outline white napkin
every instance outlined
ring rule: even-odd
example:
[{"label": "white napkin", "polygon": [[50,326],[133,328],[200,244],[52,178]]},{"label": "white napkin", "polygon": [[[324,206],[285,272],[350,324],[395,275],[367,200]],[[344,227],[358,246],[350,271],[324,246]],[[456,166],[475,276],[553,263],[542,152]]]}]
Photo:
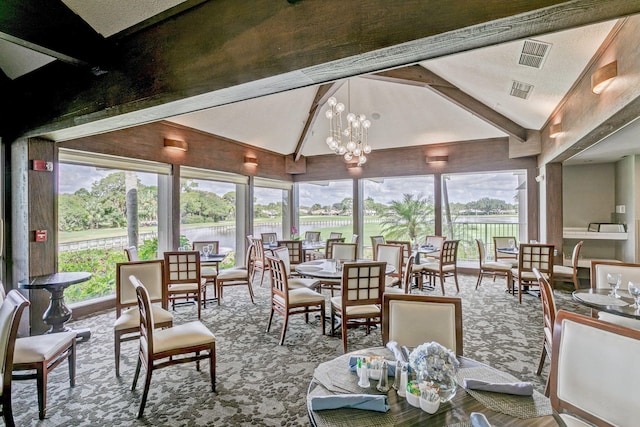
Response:
[{"label": "white napkin", "polygon": [[463,387],[472,390],[486,391],[498,393],[527,396],[533,395],[533,387],[531,383],[527,382],[501,383],[495,383],[474,379],[465,378],[463,382]]}]

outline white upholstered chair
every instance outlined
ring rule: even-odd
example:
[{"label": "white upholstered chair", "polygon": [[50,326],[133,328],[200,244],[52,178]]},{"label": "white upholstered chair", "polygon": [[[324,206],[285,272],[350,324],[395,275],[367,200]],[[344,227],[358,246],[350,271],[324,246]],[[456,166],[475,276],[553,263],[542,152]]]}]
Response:
[{"label": "white upholstered chair", "polygon": [[392,341],[397,341],[401,346],[414,347],[426,342],[435,341],[453,351],[458,355],[463,355],[463,340],[462,307],[461,299],[457,297],[447,297],[418,295],[390,294],[384,293],[383,298],[383,323],[382,330],[383,344]]},{"label": "white upholstered chair", "polygon": [[[623,263],[615,261],[603,261],[591,260],[591,287],[594,289],[610,289],[607,279],[607,273],[621,273],[622,279],[620,289],[617,289],[619,293],[626,292],[629,281],[640,282],[640,264],[628,263]],[[597,317],[601,320],[640,330],[640,320],[633,319],[601,311],[594,310],[592,312],[592,316]]]},{"label": "white upholstered chair", "polygon": [[575,290],[579,290],[580,284],[578,278],[578,264],[581,247],[583,246],[584,241],[579,241],[574,247],[572,254],[572,266],[558,265],[554,265],[553,272],[553,277],[554,281],[571,282],[574,286]]},{"label": "white upholstered chair", "polygon": [[557,314],[553,332],[553,338],[550,381],[549,381],[551,405],[560,416],[567,426],[636,426],[640,417],[640,408],[637,397],[637,386],[640,382],[640,370],[634,368],[640,353],[640,331],[578,314],[560,310]]},{"label": "white upholstered chair", "polygon": [[[384,262],[394,267],[395,271],[392,273],[385,276],[385,288],[391,288],[397,285],[401,285],[403,257],[403,247],[399,245],[384,243],[386,244],[378,244],[376,254],[375,261]],[[400,291],[404,294],[404,289]]]},{"label": "white upholstered chair", "polygon": [[[536,269],[534,269],[534,273],[539,283],[540,293],[542,305],[543,321],[543,343],[539,362],[536,375],[541,375],[544,364],[547,357],[551,358],[553,339],[553,330],[556,314],[556,309],[555,300],[552,287],[543,275]],[[545,390],[545,396],[549,397],[549,376],[547,379]]]},{"label": "white upholstered chair", "polygon": [[506,263],[512,265],[512,267],[517,267],[518,261],[518,256],[515,254],[506,253],[497,251],[500,248],[510,248],[510,241],[514,241],[513,242],[516,248],[518,247],[518,242],[515,236],[498,236],[493,238],[494,248],[494,261],[499,262]]},{"label": "white upholstered chair", "polygon": [[149,295],[144,286],[135,276],[129,276],[130,281],[134,284],[136,290],[140,315],[140,343],[138,355],[138,360],[133,381],[132,390],[135,390],[141,367],[144,365],[146,372],[144,388],[137,417],[141,419],[145,407],[153,371],[170,365],[196,362],[196,369],[200,370],[200,360],[208,360],[210,365],[211,392],[215,392],[215,366],[216,362],[215,351],[215,336],[206,326],[199,321],[194,321],[163,329],[153,329],[154,322]]},{"label": "white upholstered chair", "polygon": [[496,275],[504,276],[506,278],[507,288],[511,289],[513,282],[512,284],[511,264],[493,261],[486,261],[486,251],[484,243],[481,239],[476,239],[479,257],[479,271],[476,286],[476,290],[477,290],[484,276],[488,275],[493,276],[494,282]]},{"label": "white upholstered chair", "polygon": [[[306,278],[295,276],[291,270],[291,253],[288,247],[282,246],[272,250],[273,256],[281,260],[282,260],[288,280],[287,281],[289,289],[296,289],[300,288],[315,289],[320,286],[320,280],[311,278]],[[270,267],[274,263],[269,263]]]},{"label": "white upholstered chair", "polygon": [[421,265],[423,266],[422,272],[429,277],[430,281],[438,277],[440,282],[442,294],[444,297],[445,293],[444,284],[446,277],[453,277],[456,288],[456,292],[459,292],[459,287],[457,275],[457,252],[459,241],[457,240],[447,240],[442,245],[439,258]]}]

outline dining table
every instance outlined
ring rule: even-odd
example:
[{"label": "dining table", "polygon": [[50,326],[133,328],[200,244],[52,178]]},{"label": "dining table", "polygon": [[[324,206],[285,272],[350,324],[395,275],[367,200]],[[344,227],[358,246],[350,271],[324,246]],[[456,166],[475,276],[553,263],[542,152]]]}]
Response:
[{"label": "dining table", "polygon": [[[561,419],[555,414],[547,397],[534,389],[532,396],[523,396],[475,390],[468,390],[458,385],[455,395],[451,400],[440,404],[435,413],[431,414],[409,404],[406,398],[399,395],[393,387],[386,393],[376,391],[377,380],[371,379],[369,388],[363,388],[358,385],[358,376],[351,366],[354,356],[375,356],[382,357],[395,367],[395,359],[392,352],[383,346],[354,351],[319,364],[315,369],[307,391],[307,409],[311,424],[316,427],[365,426],[435,426],[464,427],[471,426],[470,419],[472,413],[483,413],[491,426],[536,426],[540,427],[565,426]],[[389,408],[386,412],[349,408],[314,410],[312,408],[314,398],[323,399],[322,396],[336,396],[340,399],[350,394],[382,395],[386,394]],[[460,367],[456,375],[457,383],[462,385],[465,377],[497,383],[518,382],[518,379],[507,373],[467,357],[458,356]],[[389,382],[394,383],[393,376],[389,376]]]},{"label": "dining table", "polygon": [[587,307],[616,315],[633,319],[640,320],[640,311],[633,307],[634,301],[630,296],[625,295],[626,291],[622,291],[618,290],[618,294],[621,298],[616,298],[610,295],[611,290],[603,288],[595,289],[594,288],[574,290],[572,294],[573,300]]},{"label": "dining table", "polygon": [[[321,259],[317,260],[308,261],[295,265],[295,271],[300,275],[308,277],[329,280],[340,280],[342,276],[342,271],[339,267],[339,262],[331,262],[334,260]],[[387,263],[386,265],[385,274],[390,274],[395,272],[396,268],[392,265]],[[367,259],[360,259],[356,260],[346,261],[347,262],[373,262],[373,260]]]}]

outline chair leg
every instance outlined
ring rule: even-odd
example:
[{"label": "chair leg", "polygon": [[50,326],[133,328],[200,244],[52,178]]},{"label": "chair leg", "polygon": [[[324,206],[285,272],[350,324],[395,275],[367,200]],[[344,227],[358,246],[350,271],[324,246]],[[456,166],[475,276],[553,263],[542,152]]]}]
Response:
[{"label": "chair leg", "polygon": [[120,353],[121,347],[120,338],[120,334],[118,331],[114,331],[114,341],[115,363],[115,371],[116,377],[119,377],[120,375],[119,369],[120,365]]},{"label": "chair leg", "polygon": [[456,288],[457,293],[459,293],[460,292],[458,280],[457,275],[457,271],[454,270],[454,275],[453,275]]},{"label": "chair leg", "polygon": [[475,290],[477,290],[481,282],[482,278],[482,269],[480,269],[479,272],[476,284]]},{"label": "chair leg", "polygon": [[274,310],[273,306],[272,306],[270,314],[266,331],[267,333],[270,332],[271,322],[272,324],[272,319],[274,314]]},{"label": "chair leg", "polygon": [[335,312],[332,304],[331,311],[331,318],[330,316],[331,323],[330,328],[331,332],[331,336],[334,337],[335,335]]},{"label": "chair leg", "polygon": [[74,339],[71,346],[69,350],[68,361],[69,376],[70,382],[70,387],[75,387],[76,369],[76,340]]},{"label": "chair leg", "polygon": [[45,365],[46,360],[39,364],[38,368],[36,369],[37,383],[38,406],[39,412],[39,419],[44,421],[46,413],[46,397],[47,377],[48,371]]},{"label": "chair leg", "polygon": [[321,304],[320,319],[322,331],[322,335],[325,335],[325,304],[323,303]]},{"label": "chair leg", "polygon": [[218,297],[217,302],[219,306],[222,298],[223,288],[223,284],[220,282],[218,282],[217,285],[218,289],[217,293],[218,295]]},{"label": "chair leg", "polygon": [[439,276],[440,280],[440,281],[442,293],[443,297],[445,295],[444,280],[443,274]]},{"label": "chair leg", "polygon": [[252,304],[255,304],[254,300],[254,296],[252,288],[251,282],[247,282],[249,292],[250,296],[250,297]]},{"label": "chair leg", "polygon": [[543,369],[544,363],[546,359],[547,354],[546,347],[543,342],[543,345],[541,353],[538,367],[536,373],[536,375],[541,375],[541,373]]},{"label": "chair leg", "polygon": [[544,393],[545,397],[547,397],[547,399],[550,395],[550,375],[547,376],[547,378]]},{"label": "chair leg", "polygon": [[12,406],[11,401],[11,395],[7,393],[7,396],[2,396],[2,413],[6,427],[15,427],[13,416]]},{"label": "chair leg", "polygon": [[134,375],[133,382],[131,390],[135,390],[137,383],[141,367],[141,360],[139,356],[138,359]]},{"label": "chair leg", "polygon": [[210,375],[212,387],[212,392],[216,393],[216,380],[215,376],[216,372],[216,361],[215,342],[214,342],[210,351]]},{"label": "chair leg", "polygon": [[342,317],[342,321],[341,328],[342,335],[343,353],[347,354],[347,321],[345,317]]},{"label": "chair leg", "polygon": [[282,328],[280,340],[279,345],[283,345],[284,340],[288,324],[289,315],[287,311],[284,315],[283,325]]},{"label": "chair leg", "polygon": [[518,282],[518,292],[519,302],[521,305],[522,301],[522,293],[523,289],[522,282],[520,279]]},{"label": "chair leg", "polygon": [[197,306],[198,318],[200,321],[201,317],[202,299],[202,293],[203,292],[199,291],[196,294],[196,300]]},{"label": "chair leg", "polygon": [[144,389],[137,418],[141,418],[143,415],[144,410],[146,403],[150,386],[151,378],[152,374],[152,370],[151,366],[148,366],[147,369],[145,380]]},{"label": "chair leg", "polygon": [[573,281],[574,286],[575,290],[579,290],[580,287],[579,280],[577,276],[574,276]]}]

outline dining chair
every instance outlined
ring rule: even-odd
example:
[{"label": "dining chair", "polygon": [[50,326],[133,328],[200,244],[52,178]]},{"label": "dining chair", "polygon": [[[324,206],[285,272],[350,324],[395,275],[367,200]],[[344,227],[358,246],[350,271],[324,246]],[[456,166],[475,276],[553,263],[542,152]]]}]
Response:
[{"label": "dining chair", "polygon": [[275,251],[281,248],[287,248],[287,252],[289,265],[289,277],[294,275],[298,275],[296,272],[291,270],[291,266],[294,266],[301,263],[305,261],[305,256],[302,241],[300,240],[278,240],[277,243],[278,248],[277,248],[272,251],[275,255]]},{"label": "dining chair", "polygon": [[457,240],[445,240],[442,245],[439,258],[434,261],[429,261],[426,263],[422,264],[422,273],[428,277],[430,281],[435,278],[439,278],[440,283],[443,296],[445,295],[445,290],[444,285],[446,277],[453,277],[457,292],[459,292],[459,287],[457,273],[457,252],[459,241]]},{"label": "dining chair", "polygon": [[120,365],[121,343],[139,339],[139,311],[135,288],[128,277],[134,275],[144,282],[150,295],[151,305],[154,314],[155,328],[171,327],[173,323],[173,314],[168,311],[168,289],[164,280],[164,260],[141,261],[116,264],[116,276],[115,289],[116,299],[116,319],[113,326],[114,332],[115,370],[116,377],[120,376]]},{"label": "dining chair", "polygon": [[351,239],[351,243],[353,243],[357,245],[359,241],[359,235],[357,234],[353,234]]},{"label": "dining chair", "polygon": [[415,256],[411,255],[406,262],[406,264],[404,267],[403,278],[403,282],[402,286],[405,294],[410,294],[413,285],[413,281],[415,276],[413,267],[415,262]]},{"label": "dining chair", "polygon": [[341,282],[341,296],[331,297],[331,336],[335,335],[336,316],[341,318],[341,328],[343,348],[343,352],[347,353],[347,329],[352,325],[366,326],[366,331],[369,335],[371,326],[381,324],[381,311],[382,297],[384,290],[384,277],[387,263],[381,262],[359,262],[357,263],[344,263]]},{"label": "dining chair", "polygon": [[[441,249],[443,245],[446,240],[446,236],[434,235],[427,235],[425,238],[425,243],[427,246],[431,246],[437,249]],[[424,257],[426,262],[430,262],[434,259],[438,259],[441,255],[441,251],[437,250],[428,254]]]},{"label": "dining chair", "polygon": [[163,329],[154,329],[154,323],[152,307],[149,295],[143,283],[134,276],[130,276],[129,280],[135,286],[139,309],[139,315],[140,342],[137,362],[131,391],[135,390],[141,367],[144,366],[146,373],[143,392],[137,418],[142,418],[150,386],[153,371],[158,369],[177,364],[196,362],[196,369],[200,371],[200,360],[209,360],[210,370],[211,391],[215,393],[215,369],[216,361],[215,346],[216,340],[214,334],[203,324],[199,321],[194,321]]},{"label": "dining chair", "polygon": [[[219,271],[218,262],[209,262],[201,260],[201,277],[204,279],[205,283],[203,290],[203,307],[206,308],[207,298],[207,285],[211,283],[214,293],[214,298],[217,297],[216,277]],[[210,247],[210,254],[219,254],[219,241],[194,241],[192,244],[192,250],[197,251],[203,255],[203,248],[206,246]]]},{"label": "dining chair", "polygon": [[496,275],[505,276],[507,285],[507,288],[511,288],[513,284],[512,279],[511,268],[512,268],[511,264],[493,261],[486,261],[486,252],[484,242],[480,239],[476,239],[479,257],[479,271],[475,289],[477,290],[482,280],[485,275],[491,275],[495,281]]},{"label": "dining chair", "polygon": [[390,341],[396,341],[400,346],[415,347],[426,342],[434,341],[453,351],[458,356],[463,356],[463,337],[462,306],[461,297],[446,297],[422,295],[388,294],[386,292],[383,296],[382,313],[382,341],[384,346]]},{"label": "dining chair", "polygon": [[[592,289],[611,289],[607,280],[607,274],[612,273],[617,274],[621,274],[621,287],[626,290],[629,281],[640,283],[640,264],[632,263],[624,263],[617,261],[591,260],[591,275],[590,280]],[[601,320],[640,330],[640,320],[625,317],[605,312],[592,309],[591,314]]]},{"label": "dining chair", "polygon": [[271,309],[266,332],[269,334],[274,312],[277,312],[284,317],[279,344],[283,345],[290,315],[304,314],[306,324],[309,320],[309,314],[316,312],[320,314],[319,318],[321,325],[323,335],[325,335],[325,326],[324,322],[325,314],[325,296],[306,287],[293,288],[290,286],[287,272],[285,264],[283,260],[274,256],[267,256],[267,259],[270,264],[271,284]]},{"label": "dining chair", "polygon": [[511,270],[513,284],[517,283],[519,304],[522,302],[522,295],[525,287],[538,287],[538,282],[532,268],[535,268],[547,279],[549,283],[553,283],[553,259],[554,245],[550,244],[523,244],[519,246],[518,267]]},{"label": "dining chair", "polygon": [[[247,286],[252,304],[254,301],[254,297],[252,285],[254,263],[252,255],[257,249],[256,244],[248,246],[245,263],[245,267],[236,267],[228,269],[221,269],[218,275],[216,281],[218,300],[218,306],[223,298],[223,291],[224,287],[233,286]],[[260,239],[256,239],[260,241],[260,248],[262,243]]]},{"label": "dining chair", "polygon": [[320,285],[320,280],[316,279],[299,277],[297,273],[291,270],[291,266],[299,263],[300,262],[293,263],[292,261],[291,252],[288,247],[282,246],[272,250],[273,256],[274,256],[283,261],[288,280],[289,289],[305,288],[310,289],[317,289]]},{"label": "dining chair", "polygon": [[305,234],[305,241],[308,242],[319,242],[320,238],[321,232],[317,231],[306,231]]},{"label": "dining chair", "polygon": [[198,251],[168,251],[164,253],[164,277],[165,283],[168,289],[168,298],[172,305],[172,309],[175,310],[176,301],[182,299],[194,299],[197,307],[197,318],[201,319],[201,311],[204,287],[206,282],[201,276],[200,255]]},{"label": "dining chair", "polygon": [[329,236],[328,238],[332,239],[336,238],[340,238],[342,237],[342,233],[340,232],[330,232]]},{"label": "dining chair", "polygon": [[2,406],[2,416],[7,427],[14,427],[15,423],[13,418],[12,399],[12,376],[14,360],[14,353],[19,324],[24,310],[30,303],[18,290],[10,290],[0,307],[0,369],[2,369],[2,391],[0,395],[0,402]]},{"label": "dining chair", "polygon": [[518,261],[518,255],[514,254],[509,254],[497,251],[500,248],[510,248],[510,242],[513,241],[516,248],[518,247],[517,239],[513,236],[493,236],[494,250],[494,261],[499,262],[507,263],[512,265],[512,268],[517,267]]},{"label": "dining chair", "polygon": [[312,251],[305,251],[310,255],[311,259],[333,259],[333,245],[337,243],[344,243],[346,238],[342,237],[340,238],[328,238],[325,242],[325,247],[324,252],[311,250]]},{"label": "dining chair", "polygon": [[554,265],[553,269],[554,277],[553,276],[554,281],[568,282],[573,284],[576,291],[580,288],[580,285],[578,277],[578,264],[581,247],[582,247],[584,243],[583,241],[579,241],[573,248],[572,257],[572,266],[558,265]]},{"label": "dining chair", "polygon": [[[541,375],[545,360],[551,357],[553,341],[553,330],[555,322],[556,312],[556,308],[553,288],[547,280],[535,267],[533,271],[539,283],[542,307],[543,321],[543,343],[539,362],[536,375]],[[550,375],[547,378],[544,394],[549,398],[549,381]]]},{"label": "dining chair", "polygon": [[385,238],[385,237],[381,235],[378,235],[374,236],[370,236],[371,242],[372,251],[373,259],[377,258],[376,257],[376,253],[378,244],[382,244],[386,243]]},{"label": "dining chair", "polygon": [[[331,255],[331,259],[335,259],[337,263],[344,264],[344,262],[354,261],[357,257],[357,245],[353,243],[336,242],[332,246]],[[337,289],[338,292],[341,288],[341,279],[320,279],[320,285],[322,289],[328,289],[333,297]]]},{"label": "dining chair", "polygon": [[263,242],[267,244],[274,243],[278,240],[277,233],[273,232],[269,232],[267,233],[261,233],[261,238]]},{"label": "dining chair", "polygon": [[137,247],[133,246],[131,246],[124,249],[128,261],[138,261],[139,259],[138,251]]},{"label": "dining chair", "polygon": [[[392,288],[392,287],[397,285],[401,286],[403,257],[403,248],[399,245],[384,243],[386,244],[378,244],[376,254],[375,261],[384,262],[394,267],[395,271],[385,276],[385,288]],[[385,289],[386,293],[389,289]]]},{"label": "dining chair", "polygon": [[261,274],[260,281],[260,286],[262,286],[265,274],[269,267],[265,257],[264,245],[264,241],[260,238],[251,237],[250,242],[251,240],[251,246],[255,248],[252,254],[252,272],[251,281],[253,281],[255,275],[259,270]]},{"label": "dining chair", "polygon": [[640,381],[640,370],[634,369],[640,349],[640,331],[559,309],[554,323],[550,378],[549,382],[551,406],[565,424],[572,427],[585,426],[634,426],[640,418],[640,407],[637,403],[637,385]]}]

